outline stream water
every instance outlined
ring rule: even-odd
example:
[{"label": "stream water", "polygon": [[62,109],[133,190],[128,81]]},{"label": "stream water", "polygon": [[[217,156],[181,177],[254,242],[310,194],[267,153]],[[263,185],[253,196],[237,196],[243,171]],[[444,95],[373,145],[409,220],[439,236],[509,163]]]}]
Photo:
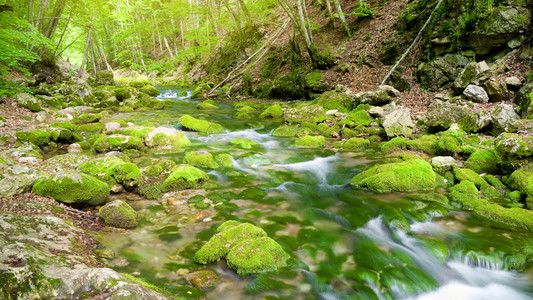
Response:
[{"label": "stream water", "polygon": [[[230,104],[219,104],[217,110],[205,112],[195,109],[198,102],[188,101],[188,97],[178,97],[180,89],[160,88],[160,99],[176,99],[176,106],[161,112],[120,114],[115,117],[140,125],[143,120],[180,129],[179,117],[186,114],[220,123],[230,131],[207,136],[184,131],[194,145],[185,150],[206,150],[213,154],[228,153],[233,157],[233,168],[206,170],[215,184],[207,189],[187,191],[163,200],[168,204],[135,198],[128,202],[142,215],[141,224],[135,229],[124,232],[110,231],[101,232],[102,248],[114,250],[116,256],[108,262],[115,270],[131,274],[186,298],[192,299],[205,296],[204,292],[188,287],[182,275],[195,270],[212,269],[219,277],[215,286],[205,292],[208,299],[303,299],[533,299],[533,278],[531,270],[520,273],[511,270],[520,259],[520,247],[533,247],[533,234],[499,227],[464,212],[452,211],[438,203],[415,201],[409,194],[397,193],[378,194],[352,189],[348,184],[351,178],[367,166],[382,162],[387,159],[378,149],[369,148],[363,153],[337,152],[326,149],[298,149],[290,146],[294,138],[272,137],[271,130],[280,125],[279,121],[238,120],[233,118],[235,110]],[[266,277],[249,276],[242,279],[222,261],[204,266],[191,261],[194,254],[213,234],[218,225],[229,219],[248,221],[260,226],[292,256],[289,266],[265,275],[274,281],[260,281]],[[141,166],[147,165],[151,158],[167,158],[179,162],[185,152],[171,153],[154,151],[133,160]],[[218,204],[206,209],[199,209],[186,201],[199,193]],[[243,150],[227,143],[237,137],[250,139],[260,144],[250,150]]]}]

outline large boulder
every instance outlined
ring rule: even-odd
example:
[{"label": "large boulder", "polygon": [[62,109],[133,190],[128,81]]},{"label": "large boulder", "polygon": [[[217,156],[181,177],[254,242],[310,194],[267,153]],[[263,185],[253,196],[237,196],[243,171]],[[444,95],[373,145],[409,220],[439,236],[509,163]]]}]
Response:
[{"label": "large boulder", "polygon": [[182,132],[170,127],[159,127],[149,132],[145,140],[145,142],[148,147],[161,147],[167,146],[182,147],[189,146],[192,144],[190,141]]},{"label": "large boulder", "polygon": [[521,168],[529,168],[533,167],[533,137],[529,136],[523,136],[511,133],[502,133],[495,139],[495,153],[499,163],[506,171],[515,170]]},{"label": "large boulder", "polygon": [[219,167],[219,166],[215,161],[211,153],[210,153],[206,151],[191,151],[186,153],[185,157],[183,158],[183,162],[185,163],[196,167],[207,168],[215,169]]},{"label": "large boulder", "polygon": [[328,91],[319,96],[313,103],[315,103],[323,107],[326,111],[335,109],[341,112],[349,112],[354,108],[354,104],[351,97],[349,95],[335,91]]},{"label": "large boulder", "polygon": [[100,71],[96,72],[95,77],[94,83],[97,85],[114,85],[114,75],[113,71],[107,70],[103,70],[105,71]]},{"label": "large boulder", "polygon": [[489,97],[486,91],[481,87],[476,85],[470,84],[464,89],[463,94],[466,98],[474,102],[481,103],[488,103],[489,101]]},{"label": "large boulder", "polygon": [[524,169],[520,169],[513,172],[509,177],[509,187],[513,189],[518,190],[526,196],[526,202],[528,209],[533,210],[533,171]]},{"label": "large boulder", "polygon": [[438,91],[447,84],[450,80],[441,69],[432,64],[426,63],[424,62],[419,65],[417,73],[418,78],[422,86],[427,89],[434,91]]},{"label": "large boulder", "polygon": [[389,192],[393,191],[406,192],[410,192],[426,190],[431,190],[435,188],[437,184],[437,175],[433,170],[431,165],[426,161],[419,159],[415,159],[398,163],[393,163],[378,165],[362,172],[353,177],[350,183],[353,187],[366,189],[379,192]]},{"label": "large boulder", "polygon": [[520,119],[520,116],[516,112],[513,106],[509,104],[501,104],[494,108],[491,113],[494,129],[498,132],[506,132],[510,131],[513,127],[511,121]]},{"label": "large boulder", "polygon": [[429,106],[426,116],[426,124],[431,130],[440,131],[449,129],[451,125],[455,123],[458,123],[469,114],[467,110],[461,106],[435,99]]},{"label": "large boulder", "polygon": [[189,165],[183,164],[184,165],[179,165],[172,169],[173,171],[163,183],[161,188],[165,191],[173,191],[185,189],[193,189],[201,186],[204,182],[208,180],[208,175],[204,172],[194,167]]},{"label": "large boulder", "polygon": [[398,136],[409,137],[412,133],[415,126],[411,119],[410,114],[410,110],[406,108],[399,108],[388,114],[384,117],[383,126],[385,130],[388,137],[391,138]]},{"label": "large boulder", "polygon": [[19,174],[21,175],[7,176],[0,181],[0,197],[7,197],[20,194],[31,191],[32,187],[36,180],[36,177],[31,175],[25,174]]},{"label": "large boulder", "polygon": [[484,83],[484,88],[487,93],[490,100],[490,102],[499,102],[507,100],[510,98],[511,94],[507,88],[507,86],[505,82],[503,82],[495,80],[489,80]]},{"label": "large boulder", "polygon": [[94,149],[98,152],[121,151],[134,149],[135,150],[140,150],[144,148],[144,143],[139,137],[133,136],[129,136],[118,134],[113,134],[115,135],[105,136],[97,139],[94,143]]},{"label": "large boulder", "polygon": [[37,112],[42,110],[41,105],[41,103],[34,97],[26,93],[21,93],[16,95],[16,100],[19,106],[22,107],[26,108],[33,112]]},{"label": "large boulder", "polygon": [[484,61],[477,63],[471,63],[466,66],[454,82],[453,87],[457,93],[461,93],[467,86],[471,84],[478,85],[482,84],[484,81],[490,77],[491,73],[490,66],[489,68],[488,64]]},{"label": "large boulder", "polygon": [[110,193],[110,189],[107,184],[91,176],[85,174],[72,172],[67,172],[63,173],[59,173],[38,179],[35,183],[32,190],[36,194],[53,198],[58,201],[79,206],[85,206],[89,205],[94,206],[99,205],[105,202]]},{"label": "large boulder", "polygon": [[377,91],[360,93],[355,95],[354,98],[354,102],[357,104],[368,104],[374,106],[382,106],[387,104],[391,102],[392,98],[391,97],[387,91],[382,89],[378,89]]},{"label": "large boulder", "polygon": [[259,117],[262,118],[281,118],[283,115],[283,111],[280,105],[278,104],[276,104],[269,107],[262,112]]},{"label": "large boulder", "polygon": [[302,107],[292,108],[288,108],[284,110],[284,116],[286,121],[290,123],[294,123],[311,122],[318,123],[323,122],[326,118],[325,110],[322,106],[315,104],[310,105],[306,105]]},{"label": "large boulder", "polygon": [[121,200],[115,200],[101,207],[99,210],[98,216],[103,219],[105,223],[109,226],[120,228],[135,228],[138,224],[139,221],[138,214],[132,207],[125,202]]}]

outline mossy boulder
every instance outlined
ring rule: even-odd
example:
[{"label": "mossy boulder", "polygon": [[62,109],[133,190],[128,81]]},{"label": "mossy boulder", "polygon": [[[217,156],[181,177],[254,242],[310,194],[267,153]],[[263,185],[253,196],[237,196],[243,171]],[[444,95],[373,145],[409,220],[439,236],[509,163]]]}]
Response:
[{"label": "mossy boulder", "polygon": [[370,145],[370,140],[362,138],[358,138],[354,137],[355,138],[351,138],[343,143],[341,147],[341,150],[346,151],[361,151],[363,150]]},{"label": "mossy boulder", "polygon": [[520,169],[515,171],[509,176],[508,183],[509,187],[513,189],[518,190],[526,196],[526,202],[528,209],[533,210],[533,171],[524,169]]},{"label": "mossy boulder", "polygon": [[274,130],[272,133],[273,136],[280,137],[290,137],[301,136],[306,134],[305,130],[296,125],[282,125]]},{"label": "mossy boulder", "polygon": [[189,151],[191,152],[187,152],[183,160],[184,163],[197,167],[215,169],[219,167],[217,163],[215,161],[211,153],[210,153],[206,151]]},{"label": "mossy boulder", "polygon": [[196,107],[197,109],[202,110],[214,110],[218,108],[216,105],[207,100],[206,101],[199,103]]},{"label": "mossy boulder", "polygon": [[99,114],[83,114],[73,119],[72,122],[76,124],[85,124],[96,123],[103,117]]},{"label": "mossy boulder", "polygon": [[120,135],[112,135],[108,136],[104,136],[97,139],[94,143],[94,147],[95,151],[100,152],[117,151],[132,150],[130,149],[140,150],[144,148],[144,142],[140,138],[132,136]]},{"label": "mossy boulder", "polygon": [[116,180],[116,182],[124,186],[127,190],[131,190],[140,184],[143,180],[142,174],[138,166],[132,163],[123,163],[121,164],[117,164],[111,167],[109,171],[110,175]]},{"label": "mossy boulder", "polygon": [[506,171],[510,171],[522,168],[529,168],[533,167],[533,137],[529,136],[522,136],[517,134],[507,133],[502,133],[495,139],[495,153],[499,163]]},{"label": "mossy boulder", "polygon": [[295,141],[294,146],[300,148],[319,148],[324,146],[325,142],[325,137],[323,136],[302,136],[304,137],[300,137]]},{"label": "mossy boulder", "polygon": [[145,142],[148,147],[164,147],[168,146],[179,147],[184,147],[189,146],[192,144],[188,138],[180,131],[173,128],[165,127],[158,127],[148,133],[145,139]]},{"label": "mossy boulder", "polygon": [[152,85],[148,84],[150,85],[146,85],[141,88],[140,87],[140,92],[142,92],[149,95],[154,97],[159,95],[159,91]]},{"label": "mossy boulder", "polygon": [[285,266],[289,256],[281,247],[278,243],[268,237],[264,230],[252,224],[246,223],[241,223],[233,220],[226,222],[219,226],[215,235],[199,250],[195,253],[195,259],[198,263],[205,264],[219,260],[225,257],[229,266],[237,271],[242,276],[254,273],[259,273],[278,270],[276,269],[280,267]]},{"label": "mossy boulder", "polygon": [[253,147],[258,145],[257,143],[251,140],[242,138],[236,138],[230,141],[229,142],[230,145],[234,145],[240,148],[245,149],[252,149]]},{"label": "mossy boulder", "polygon": [[304,105],[292,108],[288,108],[284,110],[284,117],[287,122],[292,123],[312,122],[317,123],[323,122],[326,118],[325,112],[323,107],[319,105],[313,104],[311,105]]},{"label": "mossy boulder", "polygon": [[464,165],[467,167],[480,174],[483,173],[487,173],[494,174],[498,173],[499,169],[497,165],[497,158],[494,152],[494,150],[490,149],[479,149],[472,153],[466,161]]},{"label": "mossy boulder", "polygon": [[218,154],[214,157],[217,164],[218,164],[223,167],[227,168],[231,168],[233,165],[233,161],[232,156],[226,153],[222,153]]},{"label": "mossy boulder", "polygon": [[105,202],[110,193],[110,189],[107,184],[91,176],[85,174],[72,172],[66,172],[64,173],[60,173],[41,178],[36,181],[32,189],[34,193],[42,196],[51,197],[58,201],[79,206],[85,206],[90,205],[94,206],[99,205]]},{"label": "mossy boulder", "polygon": [[114,75],[113,71],[105,70],[104,71],[100,71],[96,72],[95,77],[95,84],[100,85],[107,85],[111,86],[114,85]]},{"label": "mossy boulder", "polygon": [[162,188],[165,191],[172,191],[186,189],[193,189],[201,186],[204,182],[208,180],[208,175],[204,172],[194,167],[189,165],[183,164],[184,165],[179,165],[174,168],[173,171],[163,183]]},{"label": "mossy boulder", "polygon": [[453,173],[455,177],[456,180],[460,182],[466,180],[467,180],[475,184],[477,188],[481,189],[487,187],[488,183],[478,174],[474,171],[470,169],[464,168],[462,168],[454,166],[453,169]]},{"label": "mossy boulder", "polygon": [[429,163],[420,159],[416,159],[397,163],[392,163],[374,166],[354,176],[350,182],[351,185],[357,188],[361,188],[379,192],[389,192],[393,191],[406,192],[410,192],[435,189],[437,182],[437,175],[433,170]]},{"label": "mossy boulder", "polygon": [[130,205],[123,201],[119,200],[115,200],[101,207],[99,210],[98,216],[103,219],[106,225],[119,228],[135,228],[138,224],[139,221],[138,214]]},{"label": "mossy boulder", "polygon": [[193,131],[201,132],[209,134],[220,133],[226,130],[222,125],[204,120],[197,119],[189,115],[183,115],[179,120],[182,125],[187,129]]},{"label": "mossy boulder", "polygon": [[120,88],[115,89],[115,96],[117,100],[121,102],[125,100],[129,99],[133,96],[129,87],[122,87]]},{"label": "mossy boulder", "polygon": [[96,178],[106,183],[113,189],[114,186],[118,184],[114,177],[111,175],[111,171],[115,165],[118,165],[126,163],[121,159],[117,157],[100,157],[91,160],[87,162],[83,163],[78,166],[78,170],[83,173],[87,174]]},{"label": "mossy boulder", "polygon": [[321,106],[326,110],[337,110],[341,112],[348,112],[354,109],[355,107],[351,97],[345,93],[341,93],[334,91],[329,91],[320,95],[317,99],[312,102]]},{"label": "mossy boulder", "polygon": [[16,131],[15,135],[17,139],[17,140],[23,143],[30,143],[35,145],[41,147],[45,146],[50,143],[53,138],[52,136],[52,132],[51,131],[35,129],[35,130]]},{"label": "mossy boulder", "polygon": [[192,99],[204,98],[204,94],[208,93],[211,89],[211,86],[207,83],[201,83],[194,89],[192,93],[191,98]]},{"label": "mossy boulder", "polygon": [[28,94],[24,93],[21,93],[16,95],[17,104],[21,107],[23,107],[28,109],[33,112],[38,112],[42,110],[41,105],[41,103],[34,97]]},{"label": "mossy boulder", "polygon": [[276,104],[269,107],[262,112],[259,117],[262,118],[281,118],[283,115],[283,111],[280,105],[278,104]]}]

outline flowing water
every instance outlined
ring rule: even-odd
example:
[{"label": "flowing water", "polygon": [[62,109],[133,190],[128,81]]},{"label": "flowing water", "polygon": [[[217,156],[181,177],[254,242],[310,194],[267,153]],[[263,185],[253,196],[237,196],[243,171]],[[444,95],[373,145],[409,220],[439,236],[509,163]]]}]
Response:
[{"label": "flowing water", "polygon": [[[159,201],[134,199],[129,202],[143,217],[137,229],[121,232],[109,230],[101,234],[102,247],[113,250],[117,255],[108,262],[115,270],[131,274],[186,298],[239,299],[334,299],[533,299],[533,284],[531,270],[520,273],[512,270],[523,265],[525,249],[533,249],[533,236],[528,233],[502,228],[464,212],[451,211],[439,203],[414,201],[408,194],[396,193],[378,194],[351,189],[348,183],[353,176],[370,165],[383,162],[388,158],[372,147],[363,153],[336,152],[326,149],[313,150],[291,148],[292,138],[272,137],[271,132],[280,121],[237,120],[232,117],[236,110],[229,104],[219,104],[219,109],[207,112],[195,109],[198,102],[188,101],[188,96],[178,97],[182,91],[178,89],[161,88],[160,99],[176,99],[175,108],[148,114],[123,114],[116,116],[138,124],[146,120],[180,129],[179,117],[188,114],[217,122],[226,127],[229,132],[207,136],[184,131],[193,144],[188,150],[206,150],[213,154],[228,153],[233,157],[233,168],[208,170],[212,183],[208,189],[186,191]],[[218,225],[229,219],[248,221],[261,227],[292,256],[288,266],[265,276],[240,277],[222,261],[205,266],[195,264],[192,259],[194,254],[213,234]],[[190,271],[212,269],[220,276],[214,287],[204,292],[187,286],[182,276]],[[179,162],[184,152],[173,153],[153,151],[146,156],[134,159],[140,166],[147,164],[151,158],[168,158]],[[186,201],[199,193],[218,204],[200,210]],[[240,149],[227,143],[237,137],[253,140],[259,145],[249,150]]]}]

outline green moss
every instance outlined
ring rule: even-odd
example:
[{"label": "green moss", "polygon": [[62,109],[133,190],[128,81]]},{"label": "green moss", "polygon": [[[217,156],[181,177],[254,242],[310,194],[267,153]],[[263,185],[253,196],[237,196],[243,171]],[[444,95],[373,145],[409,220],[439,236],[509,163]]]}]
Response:
[{"label": "green moss", "polygon": [[196,107],[197,109],[202,110],[213,110],[218,108],[215,104],[209,103],[208,104],[207,100],[203,102],[198,104]]},{"label": "green moss", "polygon": [[226,168],[231,168],[233,165],[233,160],[230,154],[222,153],[221,154],[217,154],[214,158],[215,158],[215,162],[219,165]]},{"label": "green moss", "polygon": [[124,113],[129,113],[134,112],[134,108],[128,105],[125,105],[123,106],[118,109],[119,112]]},{"label": "green moss", "polygon": [[351,97],[347,94],[341,93],[334,91],[327,91],[319,96],[313,103],[322,106],[326,110],[337,110],[344,113],[351,111],[355,107]]},{"label": "green moss", "polygon": [[281,118],[283,115],[283,111],[280,105],[278,104],[276,104],[269,107],[261,113],[259,117],[262,118]]},{"label": "green moss", "polygon": [[197,119],[193,117],[188,115],[183,115],[179,120],[182,125],[189,130],[201,132],[209,134],[220,133],[225,131],[226,129],[219,124],[203,120]]},{"label": "green moss", "polygon": [[105,157],[103,158],[97,158],[79,165],[78,170],[84,173],[92,176],[112,186],[118,183],[111,174],[111,170],[117,165],[124,164],[124,162],[122,159],[115,157]]},{"label": "green moss", "polygon": [[115,89],[114,94],[115,92],[115,96],[119,101],[123,101],[132,97],[130,90],[130,88],[126,87],[121,87],[123,88],[119,88]]},{"label": "green moss", "polygon": [[89,175],[77,173],[68,172],[59,174],[52,175],[38,179],[34,185],[32,191],[36,194],[48,197],[52,197],[56,200],[61,202],[79,205],[99,205],[105,202],[110,193],[110,189],[107,184]]},{"label": "green moss", "polygon": [[87,124],[99,122],[100,118],[101,120],[101,115],[99,114],[84,114],[73,119],[72,122],[76,124]]},{"label": "green moss", "polygon": [[196,87],[193,91],[192,96],[191,94],[191,99],[203,98],[205,93],[208,93],[211,89],[210,85],[207,83],[202,83]]},{"label": "green moss", "polygon": [[294,146],[295,146],[299,148],[319,148],[325,145],[325,138],[322,136],[302,136],[304,137],[300,137],[295,141]]},{"label": "green moss", "polygon": [[292,137],[305,135],[306,131],[302,129],[295,125],[282,125],[274,130],[272,134],[273,136],[280,137]]},{"label": "green moss", "polygon": [[163,192],[172,191],[186,189],[192,189],[201,186],[204,182],[208,180],[208,175],[204,172],[192,166],[188,165],[178,165],[164,182],[162,186]]},{"label": "green moss", "polygon": [[240,276],[251,274],[272,271],[274,271],[281,267],[285,266],[290,256],[283,250],[281,246],[269,237],[256,237],[258,238],[245,239],[235,243],[231,251],[227,254],[226,259],[229,267],[236,270]]},{"label": "green moss", "polygon": [[89,124],[82,124],[78,126],[78,131],[83,132],[88,132],[97,133],[102,131],[104,125],[100,123],[93,123]]},{"label": "green moss", "polygon": [[438,143],[437,137],[434,135],[423,135],[423,136],[417,139],[407,141],[407,147],[409,150],[418,151],[422,151],[428,154],[433,155],[437,153]]},{"label": "green moss", "polygon": [[229,142],[230,145],[234,145],[240,147],[238,148],[247,149],[251,149],[255,146],[257,146],[257,143],[251,140],[242,138],[235,138]]},{"label": "green moss", "polygon": [[137,186],[141,183],[143,179],[142,174],[139,168],[135,164],[131,163],[124,163],[115,165],[110,168],[110,174],[116,181],[124,186],[128,190],[130,190]]},{"label": "green moss", "polygon": [[361,151],[363,150],[370,145],[370,141],[368,139],[358,138],[351,138],[345,142],[342,146],[342,150],[349,151]]},{"label": "green moss", "polygon": [[485,175],[484,177],[485,181],[491,185],[499,190],[505,190],[506,188],[506,187],[499,179],[492,175]]},{"label": "green moss", "polygon": [[79,127],[71,122],[54,122],[49,125],[50,128],[62,128],[74,131],[77,131]]},{"label": "green moss", "polygon": [[460,143],[456,137],[448,134],[444,134],[446,135],[441,135],[437,144],[437,150],[439,154],[444,155],[454,155],[459,153],[462,152],[462,148]]},{"label": "green moss", "polygon": [[355,128],[359,126],[367,126],[373,121],[371,117],[369,115],[367,111],[363,110],[356,110],[349,112],[348,115],[343,121],[339,122],[339,126],[345,125],[351,128]]},{"label": "green moss", "polygon": [[162,195],[162,191],[161,184],[159,181],[154,181],[148,180],[140,183],[138,187],[138,192],[139,194],[147,199],[154,200],[160,199]]},{"label": "green moss", "polygon": [[381,143],[379,147],[380,147],[381,151],[386,152],[384,153],[389,153],[402,149],[406,149],[407,147],[407,142],[404,138],[400,137],[395,137],[389,141]]},{"label": "green moss", "polygon": [[350,183],[352,186],[380,192],[387,192],[394,191],[409,192],[434,189],[437,184],[437,175],[432,169],[431,165],[425,161],[417,159],[398,163],[393,163],[375,166],[353,177]]},{"label": "green moss", "polygon": [[120,200],[115,200],[105,205],[99,209],[98,216],[103,219],[106,224],[110,226],[121,228],[135,228],[138,224],[139,220],[137,212],[129,205],[125,202]]},{"label": "green moss", "polygon": [[23,143],[31,143],[37,146],[41,147],[46,145],[49,144],[52,138],[52,133],[49,131],[40,130],[36,129],[37,130],[16,131],[15,135],[18,140]]},{"label": "green moss", "polygon": [[529,209],[533,209],[533,171],[529,170],[520,169],[515,171],[509,176],[508,183],[509,187],[512,189],[518,190],[525,194],[527,198],[526,199],[527,205]]},{"label": "green moss", "polygon": [[499,169],[497,165],[497,159],[495,154],[493,150],[481,149],[477,149],[467,160],[464,165],[478,173],[489,173],[493,174],[498,173]]},{"label": "green moss", "polygon": [[159,95],[159,91],[153,86],[151,84],[147,84],[149,85],[146,85],[141,88],[140,87],[140,92],[142,92],[151,96],[155,96],[154,97]]},{"label": "green moss", "polygon": [[463,168],[455,167],[454,165],[453,170],[453,172],[455,177],[457,181],[461,182],[462,181],[467,180],[475,184],[477,188],[481,189],[486,187],[488,184],[482,177],[472,170]]},{"label": "green moss", "polygon": [[112,135],[110,136],[104,136],[97,139],[94,143],[94,149],[98,152],[118,151],[122,151],[132,149],[140,150],[144,148],[144,142],[140,138],[131,136],[119,135]]},{"label": "green moss", "polygon": [[215,169],[219,167],[217,163],[215,161],[211,153],[204,151],[189,151],[191,152],[187,152],[183,160],[184,163],[197,167],[208,168]]}]

